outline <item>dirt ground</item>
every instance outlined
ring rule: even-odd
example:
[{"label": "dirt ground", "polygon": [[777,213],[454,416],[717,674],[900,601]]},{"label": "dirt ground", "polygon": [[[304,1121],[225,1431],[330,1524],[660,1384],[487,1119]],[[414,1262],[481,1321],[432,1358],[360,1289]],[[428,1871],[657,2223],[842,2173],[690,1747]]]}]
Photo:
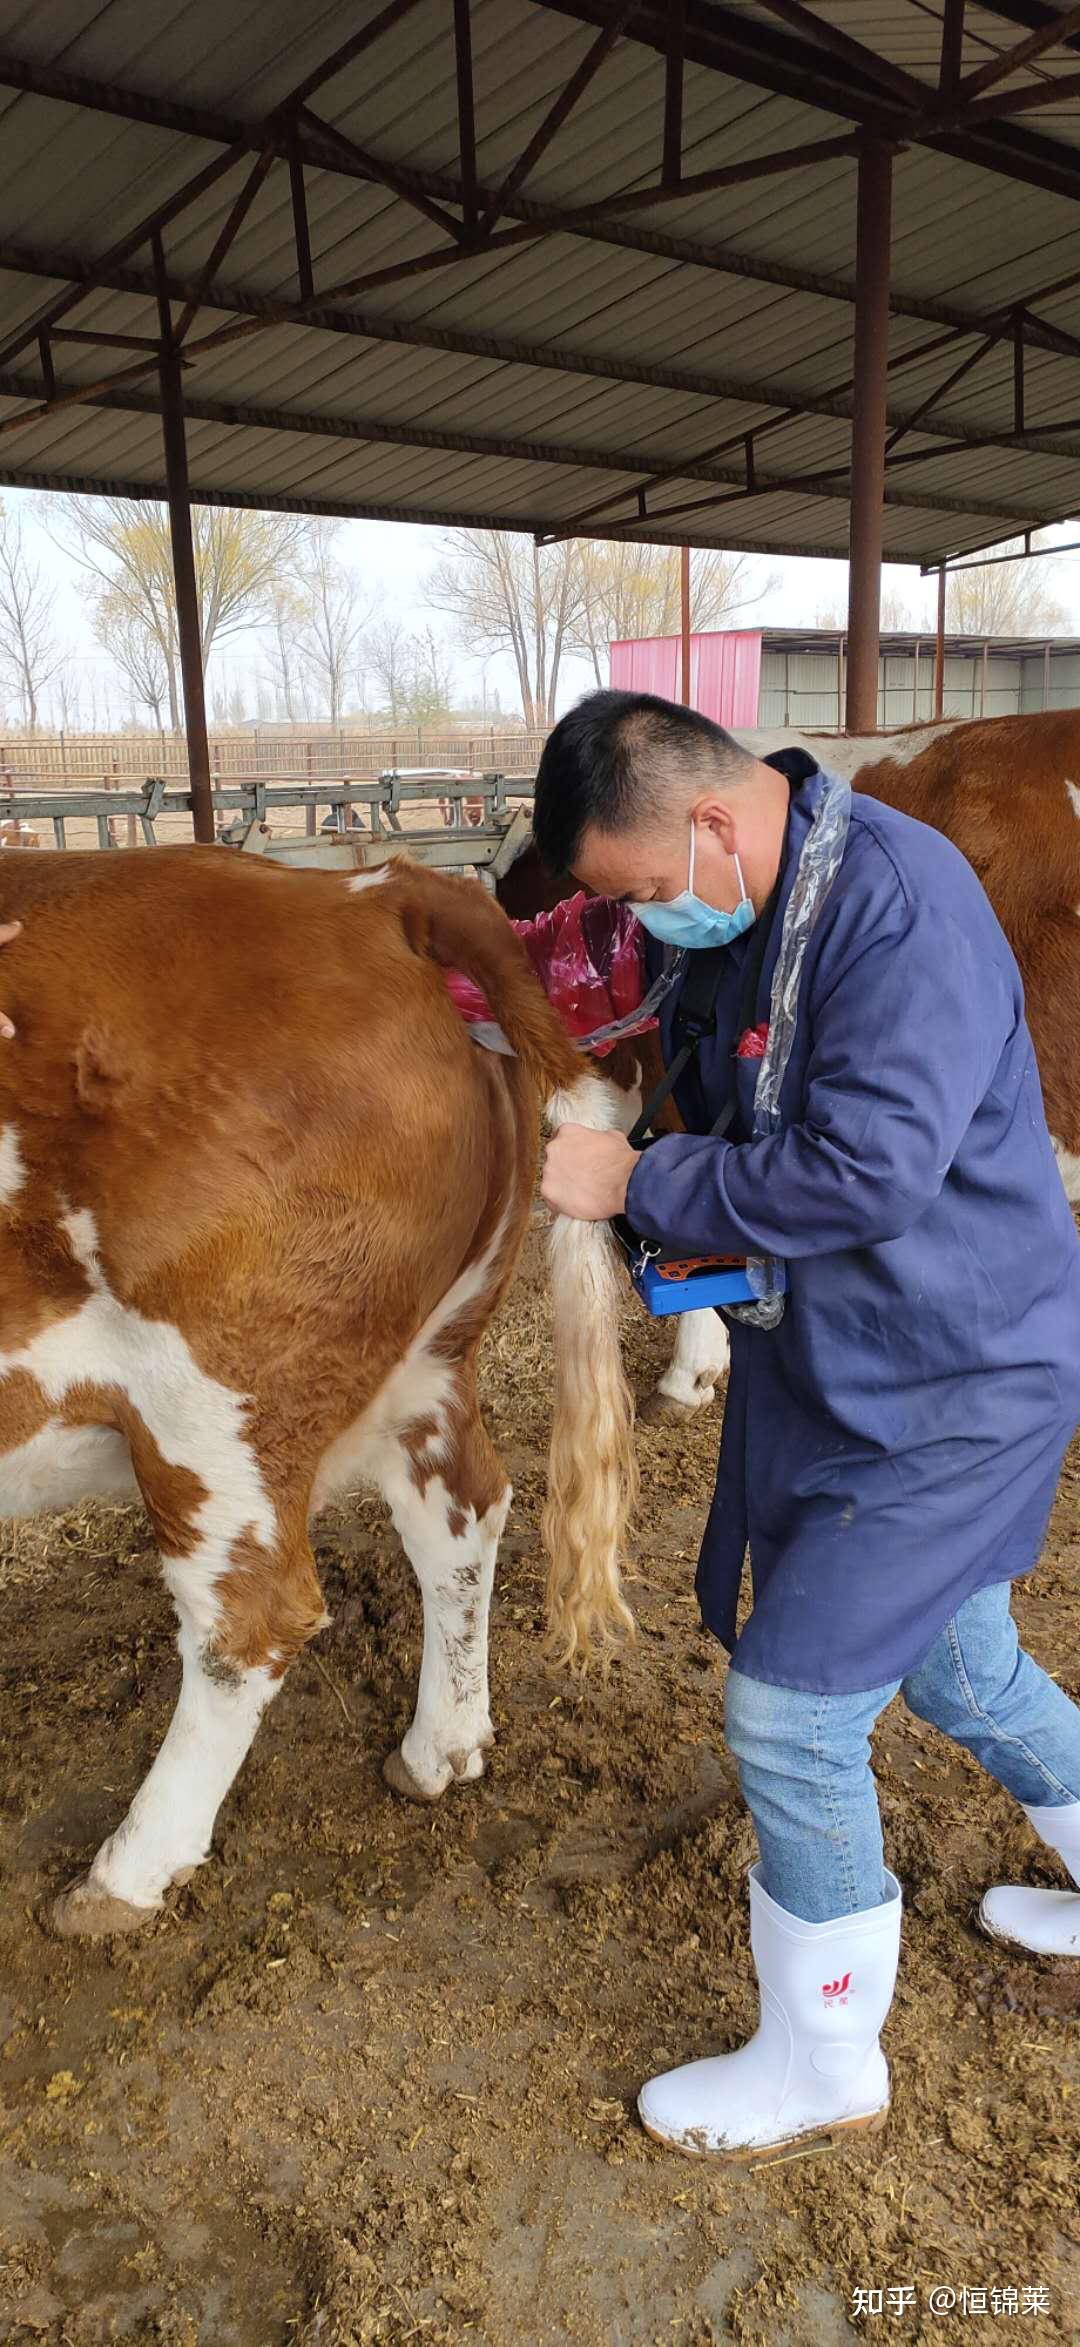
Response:
[{"label": "dirt ground", "polygon": [[[85,1945],[48,1936],[46,1905],[119,1817],[163,1733],[178,1679],[170,1611],[141,1518],[105,1508],[18,1531],[0,1553],[0,1822],[7,1884],[0,1914],[0,2339],[26,2347],[360,2347],[474,2340],[486,2347],[824,2346],[861,2336],[941,2343],[1076,2339],[1080,2322],[1078,1967],[1011,1959],[979,1938],[971,1918],[982,1885],[1005,1872],[1052,1882],[1016,1809],[969,1761],[894,1705],[876,1742],[889,1851],[909,1901],[901,1986],[887,2033],[896,2097],[887,2132],[858,2146],[737,2173],[662,2154],[638,2130],[633,2095],[650,2069],[738,2043],[753,2022],[742,1878],[754,1846],[722,1742],[724,1657],[697,1625],[692,1564],[715,1461],[717,1412],[675,1428],[642,1428],[636,1643],[606,1682],[579,1687],[540,1661],[538,1533],[549,1388],[546,1302],[535,1230],[519,1285],[485,1352],[488,1416],[516,1485],[492,1623],[496,1749],[485,1781],[417,1809],[386,1792],[379,1765],[407,1723],[418,1664],[419,1598],[380,1503],[362,1496],[323,1522],[317,1545],[333,1627],[293,1670],[221,1818],[214,1858],[144,1939]],[[1028,1643],[1078,1693],[1080,1458],[1068,1467],[1046,1559],[1019,1606]],[[668,1341],[628,1307],[634,1381],[647,1388]],[[963,2289],[1015,2290],[1018,2311],[963,2312]],[[857,2288],[916,2292],[916,2305],[856,2313]],[[954,2311],[931,2312],[931,2288],[957,2293]],[[1049,2311],[1020,2312],[1031,2289],[1049,2293]]]}]

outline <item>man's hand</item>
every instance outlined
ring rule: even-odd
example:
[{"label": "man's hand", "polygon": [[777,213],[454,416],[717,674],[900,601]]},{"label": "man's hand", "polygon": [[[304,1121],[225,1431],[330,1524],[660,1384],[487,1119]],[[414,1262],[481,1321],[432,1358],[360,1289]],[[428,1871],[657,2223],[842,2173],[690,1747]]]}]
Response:
[{"label": "man's hand", "polygon": [[561,1126],[546,1151],[541,1188],[542,1197],[553,1211],[586,1221],[601,1221],[624,1211],[628,1184],[640,1157],[620,1132],[597,1131],[571,1123]]},{"label": "man's hand", "polygon": [[[18,936],[21,931],[21,924],[17,922],[8,924],[0,924],[0,948]],[[16,1032],[14,1025],[6,1014],[0,1009],[0,1040],[12,1039]]]}]

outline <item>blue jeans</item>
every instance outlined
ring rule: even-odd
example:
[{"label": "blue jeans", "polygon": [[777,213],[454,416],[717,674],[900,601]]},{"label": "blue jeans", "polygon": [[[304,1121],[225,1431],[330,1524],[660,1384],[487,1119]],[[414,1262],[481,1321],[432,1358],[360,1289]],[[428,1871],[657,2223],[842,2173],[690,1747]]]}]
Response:
[{"label": "blue jeans", "polygon": [[1080,1801],[1080,1710],[1019,1645],[1006,1581],[968,1598],[934,1642],[921,1664],[902,1681],[851,1694],[816,1694],[759,1681],[731,1667],[725,1694],[725,1731],[758,1836],[764,1889],[784,1910],[806,1921],[821,1922],[883,1904],[886,1894],[880,1815],[870,1763],[869,1729],[899,1690],[910,1708],[961,1744],[1024,1805],[1049,1807]]}]

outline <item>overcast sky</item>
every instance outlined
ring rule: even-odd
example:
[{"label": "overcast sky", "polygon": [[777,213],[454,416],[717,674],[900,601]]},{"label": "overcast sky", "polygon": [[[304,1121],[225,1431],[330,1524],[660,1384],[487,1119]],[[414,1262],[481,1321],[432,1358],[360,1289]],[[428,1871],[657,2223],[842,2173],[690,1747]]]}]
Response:
[{"label": "overcast sky", "polygon": [[[484,666],[454,643],[453,621],[426,606],[423,583],[441,553],[441,532],[415,525],[345,522],[337,545],[341,558],[356,571],[382,616],[394,613],[410,628],[432,625],[447,644],[456,670],[459,699],[481,701]],[[130,700],[105,652],[95,641],[87,619],[85,573],[55,542],[55,502],[44,494],[4,490],[4,504],[23,513],[28,549],[56,589],[56,629],[69,647],[70,666],[78,671],[83,725],[91,724],[96,689],[99,724],[118,723]],[[749,560],[750,590],[757,600],[732,616],[731,625],[811,626],[824,611],[843,613],[846,603],[846,564],[837,562],[756,557]],[[249,714],[255,715],[254,681],[265,665],[260,639],[250,633],[232,639],[212,663],[211,692],[238,684],[246,689]],[[905,598],[915,624],[934,628],[935,585],[907,567],[886,567],[885,582]],[[1051,583],[1056,598],[1066,609],[1070,631],[1080,635],[1080,556],[1064,554],[1052,564]],[[511,660],[498,655],[485,663],[488,707],[496,691],[504,712],[520,708],[516,680]],[[576,658],[563,663],[559,703],[564,708],[593,682],[591,666]],[[1080,525],[1066,524],[1046,533],[1040,542],[1049,545],[1080,537]]]}]

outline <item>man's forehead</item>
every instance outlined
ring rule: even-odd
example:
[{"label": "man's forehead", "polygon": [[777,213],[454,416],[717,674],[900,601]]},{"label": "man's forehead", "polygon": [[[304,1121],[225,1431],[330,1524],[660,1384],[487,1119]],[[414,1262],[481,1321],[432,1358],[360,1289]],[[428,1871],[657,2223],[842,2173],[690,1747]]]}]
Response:
[{"label": "man's forehead", "polygon": [[650,824],[614,833],[587,826],[574,857],[574,874],[599,895],[635,898],[649,885],[665,875],[678,848],[678,826]]}]

